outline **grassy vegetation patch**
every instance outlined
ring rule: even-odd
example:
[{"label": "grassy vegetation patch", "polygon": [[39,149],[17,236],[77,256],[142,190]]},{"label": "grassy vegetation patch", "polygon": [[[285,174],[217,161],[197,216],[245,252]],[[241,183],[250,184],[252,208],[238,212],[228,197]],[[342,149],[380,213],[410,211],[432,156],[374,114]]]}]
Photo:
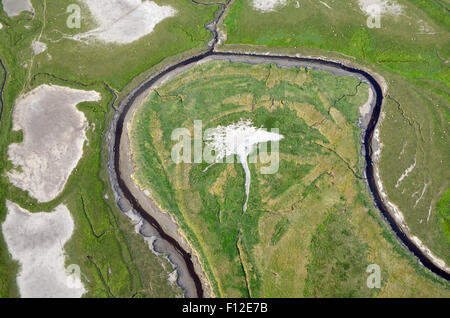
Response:
[{"label": "grassy vegetation patch", "polygon": [[354,230],[348,219],[349,215],[344,211],[334,208],[326,217],[325,221],[317,227],[317,229],[312,238],[310,247],[312,256],[310,262],[307,267],[308,273],[304,295],[307,297],[332,297],[336,295],[343,297],[368,297],[371,289],[365,288],[366,278],[364,274],[367,266],[367,255],[366,251],[368,246],[360,242],[354,233]]}]

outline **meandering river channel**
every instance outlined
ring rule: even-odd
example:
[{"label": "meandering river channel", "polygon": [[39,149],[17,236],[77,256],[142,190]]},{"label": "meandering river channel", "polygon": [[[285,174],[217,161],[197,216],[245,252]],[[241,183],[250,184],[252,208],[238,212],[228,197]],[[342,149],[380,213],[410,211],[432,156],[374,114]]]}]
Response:
[{"label": "meandering river channel", "polygon": [[217,52],[210,50],[204,53],[188,58],[170,66],[148,78],[125,98],[121,102],[111,124],[108,137],[109,141],[109,172],[115,194],[118,201],[126,199],[127,204],[131,207],[156,230],[160,238],[168,242],[175,251],[181,255],[185,264],[176,264],[186,269],[187,273],[194,283],[196,296],[191,290],[189,296],[203,297],[205,287],[198,273],[199,266],[195,266],[192,252],[186,248],[186,242],[167,233],[156,218],[154,213],[162,213],[156,205],[152,206],[152,211],[147,211],[145,204],[137,196],[136,189],[130,189],[130,183],[125,180],[131,177],[127,169],[125,176],[123,167],[124,161],[123,156],[130,157],[130,153],[123,154],[123,138],[127,137],[126,130],[127,116],[131,110],[142,102],[142,98],[155,86],[199,63],[216,59],[254,64],[273,63],[283,67],[305,67],[328,71],[338,75],[354,76],[370,85],[373,92],[372,109],[370,117],[363,129],[363,151],[366,163],[365,172],[366,179],[376,205],[395,232],[398,238],[420,261],[426,267],[436,274],[448,280],[450,279],[449,273],[437,265],[433,259],[408,237],[383,202],[377,183],[374,170],[373,147],[374,132],[380,117],[381,109],[383,102],[383,92],[380,85],[371,74],[365,71],[351,67],[332,61],[321,59],[287,56],[243,53],[239,52]]}]

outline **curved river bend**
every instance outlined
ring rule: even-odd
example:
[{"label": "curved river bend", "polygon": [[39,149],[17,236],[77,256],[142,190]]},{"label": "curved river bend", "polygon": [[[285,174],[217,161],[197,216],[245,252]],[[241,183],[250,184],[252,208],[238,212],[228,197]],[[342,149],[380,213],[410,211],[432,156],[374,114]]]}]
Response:
[{"label": "curved river bend", "polygon": [[175,76],[181,71],[194,66],[199,62],[203,62],[211,59],[217,59],[242,62],[251,64],[274,63],[281,66],[290,67],[302,67],[313,68],[328,71],[338,75],[354,76],[370,85],[373,92],[372,111],[364,132],[363,147],[366,164],[365,171],[369,188],[373,196],[376,205],[390,225],[399,239],[420,261],[425,267],[446,280],[450,280],[450,275],[431,261],[429,256],[414,244],[397,223],[383,202],[374,175],[374,168],[372,144],[373,135],[380,116],[383,99],[383,93],[380,85],[373,76],[365,71],[354,68],[335,62],[321,59],[276,55],[256,54],[232,52],[217,52],[210,50],[204,53],[188,58],[168,67],[162,71],[149,77],[139,86],[120,102],[118,109],[112,121],[108,135],[109,150],[108,163],[108,170],[111,182],[117,201],[125,199],[129,202],[132,208],[156,230],[161,238],[169,243],[183,259],[185,267],[195,286],[196,297],[204,297],[204,291],[200,277],[196,272],[192,255],[181,246],[177,239],[167,234],[155,218],[145,210],[139,201],[128,187],[121,173],[121,167],[123,163],[120,159],[121,141],[124,131],[124,125],[127,114],[137,100],[156,84],[171,76]]}]

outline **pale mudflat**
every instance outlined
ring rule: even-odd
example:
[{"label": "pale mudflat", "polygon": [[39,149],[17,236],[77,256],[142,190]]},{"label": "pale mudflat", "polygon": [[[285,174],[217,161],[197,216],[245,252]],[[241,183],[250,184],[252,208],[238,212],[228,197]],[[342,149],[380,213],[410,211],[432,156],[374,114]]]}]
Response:
[{"label": "pale mudflat", "polygon": [[6,204],[8,212],[6,219],[2,225],[2,231],[9,250],[14,260],[18,261],[21,267],[17,279],[20,296],[26,298],[51,298],[55,297],[70,298],[77,298],[82,296],[86,291],[80,279],[75,275],[69,275],[66,271],[65,264],[64,245],[70,238],[74,229],[74,223],[69,211],[65,205],[59,205],[50,213],[32,213],[7,200]]},{"label": "pale mudflat", "polygon": [[23,142],[9,145],[8,155],[15,168],[7,173],[11,183],[26,191],[40,202],[47,202],[52,200],[61,193],[71,173],[82,156],[84,143],[87,138],[85,132],[88,126],[87,120],[84,114],[75,107],[78,103],[86,101],[96,101],[100,100],[100,94],[94,91],[85,91],[58,86],[42,85],[20,97],[16,101],[13,114],[13,131],[23,130]]},{"label": "pale mudflat", "polygon": [[286,0],[253,0],[252,2],[252,6],[257,10],[264,12],[273,11],[280,7],[284,6],[288,3],[287,2]]}]

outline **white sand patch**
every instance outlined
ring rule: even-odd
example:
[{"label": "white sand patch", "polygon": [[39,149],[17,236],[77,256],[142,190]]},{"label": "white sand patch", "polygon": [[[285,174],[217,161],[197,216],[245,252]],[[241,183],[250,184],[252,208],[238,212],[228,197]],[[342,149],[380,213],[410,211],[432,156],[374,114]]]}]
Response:
[{"label": "white sand patch", "polygon": [[169,272],[168,278],[169,282],[173,285],[177,285],[176,284],[178,277],[178,273],[176,269],[174,270],[170,273]]},{"label": "white sand patch", "polygon": [[131,43],[152,32],[155,26],[163,20],[167,18],[175,16],[176,10],[170,6],[160,6],[153,1],[131,0],[82,0],[88,7],[98,25],[96,29],[75,36],[72,38],[79,40],[94,38],[108,43],[125,44]]},{"label": "white sand patch", "polygon": [[45,43],[38,41],[33,41],[32,43],[32,47],[34,55],[38,55],[47,50],[47,45]]},{"label": "white sand patch", "polygon": [[30,0],[2,0],[3,9],[7,14],[9,17],[13,17],[18,15],[23,11],[28,11],[32,12],[33,8]]},{"label": "white sand patch", "polygon": [[265,12],[275,11],[275,9],[285,6],[287,4],[287,0],[252,0],[252,5],[255,9],[260,11]]},{"label": "white sand patch", "polygon": [[417,246],[431,258],[434,264],[441,268],[448,273],[450,273],[450,269],[447,265],[444,260],[441,259],[436,257],[430,249],[416,236],[412,236],[411,239],[414,243]]},{"label": "white sand patch", "polygon": [[420,196],[416,201],[414,205],[414,209],[416,207],[421,200],[428,186],[428,185],[429,184],[425,183]]},{"label": "white sand patch", "polygon": [[416,165],[416,159],[414,159],[414,163],[404,171],[397,181],[395,187],[398,188],[402,181],[412,172]]},{"label": "white sand patch", "polygon": [[[207,147],[208,146],[216,152],[215,162],[219,162],[231,155],[237,155],[245,172],[246,180],[245,184],[246,200],[243,207],[243,211],[246,211],[248,202],[251,178],[247,160],[248,155],[255,151],[257,144],[272,141],[279,141],[284,138],[282,135],[268,131],[262,128],[258,128],[254,127],[251,121],[242,119],[237,123],[233,123],[227,126],[219,126],[206,132],[207,136],[205,138]],[[208,167],[203,171],[205,172],[209,167]]]},{"label": "white sand patch", "polygon": [[326,7],[330,9],[332,9],[328,4],[324,2],[319,0],[319,2],[325,6]]},{"label": "white sand patch", "polygon": [[25,95],[18,98],[15,104],[13,116],[13,130],[23,130],[23,142],[18,144],[10,144],[8,151],[9,159],[19,170],[11,170],[7,174],[11,183],[26,191],[40,202],[47,202],[53,199],[62,191],[69,176],[82,156],[84,143],[87,139],[85,134],[88,124],[85,115],[76,108],[77,104],[84,101],[100,101],[100,94],[94,91],[86,91],[57,86],[41,85]]},{"label": "white sand patch", "polygon": [[398,16],[403,13],[403,6],[399,4],[393,0],[358,0],[360,8],[367,16],[373,14],[374,7],[378,8],[377,12],[382,15],[387,15]]},{"label": "white sand patch", "polygon": [[74,229],[74,223],[69,211],[65,205],[59,205],[52,213],[31,213],[8,200],[6,204],[8,211],[6,219],[2,225],[3,234],[9,251],[14,259],[20,263],[21,267],[17,279],[20,295],[25,298],[51,298],[55,297],[72,298],[81,297],[86,291],[80,279],[74,275],[69,275],[65,268],[65,258],[63,246],[70,238]]}]

